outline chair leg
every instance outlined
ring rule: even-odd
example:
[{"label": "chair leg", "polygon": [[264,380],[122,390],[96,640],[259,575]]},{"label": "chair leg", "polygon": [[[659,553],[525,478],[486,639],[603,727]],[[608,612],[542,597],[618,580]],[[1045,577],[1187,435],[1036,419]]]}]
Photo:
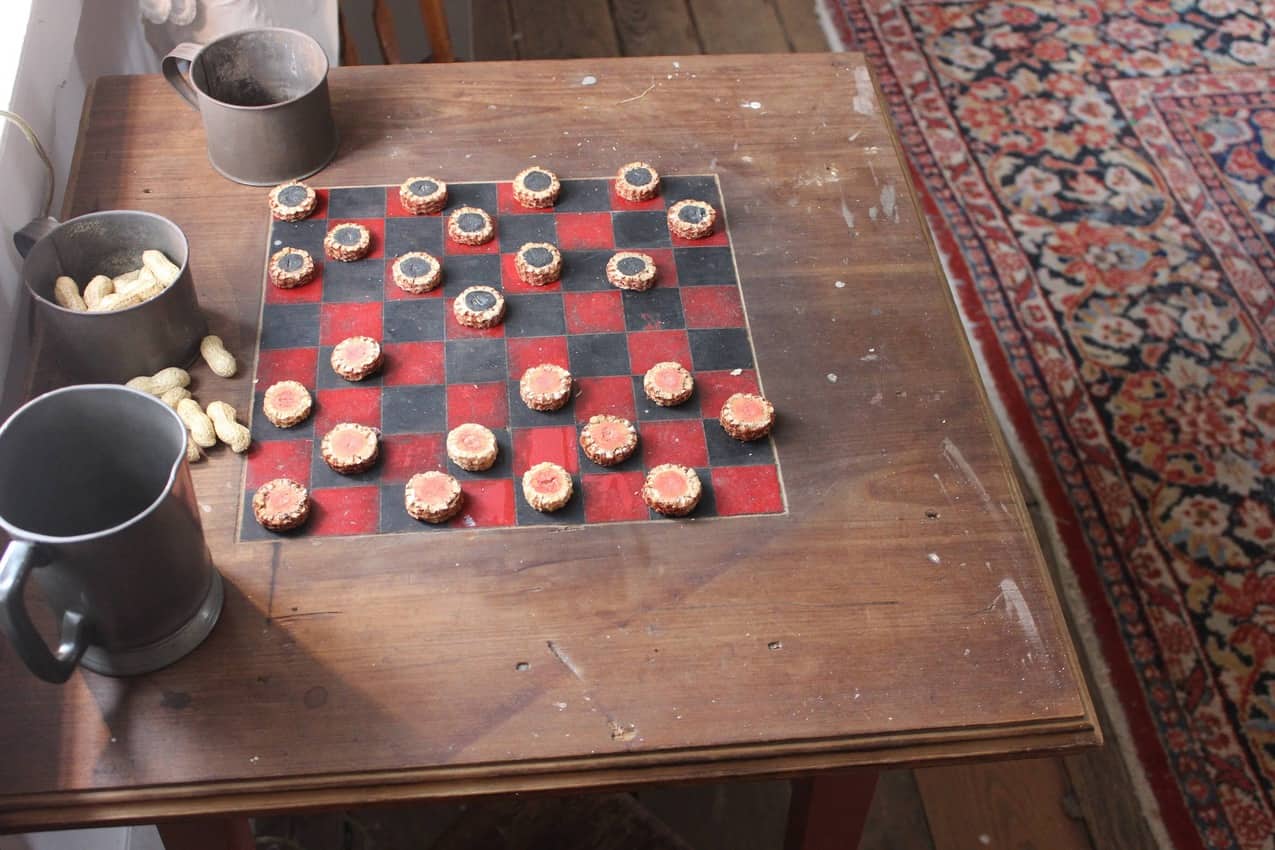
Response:
[{"label": "chair leg", "polygon": [[857,850],[874,795],[878,771],[874,767],[849,771],[822,773],[810,778],[794,780],[790,806],[785,850]]},{"label": "chair leg", "polygon": [[249,820],[245,817],[207,817],[203,818],[192,818],[157,824],[163,846],[168,850],[255,850],[255,841]]},{"label": "chair leg", "polygon": [[422,20],[426,29],[431,47],[432,61],[439,62],[451,62],[456,60],[447,20],[446,12],[443,5],[444,0],[418,0]]}]

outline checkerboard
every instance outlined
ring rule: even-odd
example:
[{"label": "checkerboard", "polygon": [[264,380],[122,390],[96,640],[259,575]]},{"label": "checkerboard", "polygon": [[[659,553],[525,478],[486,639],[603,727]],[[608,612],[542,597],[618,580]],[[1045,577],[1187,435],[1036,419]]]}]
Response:
[{"label": "checkerboard", "polygon": [[[649,202],[628,202],[615,194],[611,179],[564,179],[559,202],[550,210],[530,210],[517,205],[509,182],[450,183],[448,205],[440,214],[419,216],[402,209],[396,186],[319,189],[316,213],[301,222],[271,222],[268,256],[286,245],[309,250],[320,270],[311,284],[284,291],[265,282],[251,423],[254,444],[247,454],[240,539],[273,538],[252,519],[250,504],[253,490],[274,477],[290,477],[311,489],[314,514],[294,535],[317,536],[442,532],[451,529],[665,520],[647,509],[638,494],[648,468],[671,461],[696,468],[705,489],[694,519],[785,512],[776,447],[770,438],[743,444],[726,435],[715,418],[732,392],[761,390],[717,178],[711,175],[663,177],[661,195]],[[413,473],[431,469],[446,470],[461,482],[465,503],[459,517],[437,526],[411,519],[404,509],[404,485]],[[371,471],[349,476],[333,472],[318,451],[323,433],[344,420],[381,429],[381,456]],[[639,450],[626,463],[605,469],[587,460],[577,442],[580,426],[598,412],[626,417],[639,429]],[[525,369],[543,361],[567,367],[575,377],[575,395],[565,408],[548,414],[528,409],[519,397],[518,380]],[[529,508],[521,494],[521,473],[541,460],[560,464],[572,474],[576,493],[564,509],[548,515]],[[479,422],[495,432],[501,455],[491,471],[463,471],[446,459],[445,433],[463,422]],[[354,384],[339,378],[328,365],[333,345],[354,334],[380,339],[387,360],[380,373]],[[286,378],[304,383],[315,399],[315,413],[298,428],[276,429],[260,411],[265,388]],[[455,322],[451,298],[474,283],[501,288],[507,301],[506,319],[495,328],[474,331]],[[682,406],[664,409],[646,399],[641,377],[653,363],[677,360],[695,374],[695,395]],[[389,268],[395,257],[420,249],[441,259],[444,285],[428,294],[412,295],[395,286]],[[608,284],[604,266],[613,253],[629,248],[652,255],[659,270],[656,286],[645,292],[623,292]],[[542,288],[520,282],[512,260],[525,242],[549,242],[559,247],[564,261],[562,281]],[[665,210],[684,197],[707,200],[722,213],[713,236],[691,242],[670,236]],[[368,257],[350,264],[324,260],[322,241],[330,226],[347,220],[365,225],[373,236]],[[446,237],[446,217],[459,206],[479,206],[495,218],[495,239],[481,246],[463,246]]]}]

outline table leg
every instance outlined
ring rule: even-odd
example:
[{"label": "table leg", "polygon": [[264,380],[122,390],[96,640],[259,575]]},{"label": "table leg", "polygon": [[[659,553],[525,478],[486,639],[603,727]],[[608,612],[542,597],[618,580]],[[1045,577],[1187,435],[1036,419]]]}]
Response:
[{"label": "table leg", "polygon": [[255,850],[255,841],[249,820],[245,817],[201,817],[156,824],[165,850]]},{"label": "table leg", "polygon": [[822,773],[813,777],[793,780],[785,850],[857,850],[875,791],[878,770],[874,768],[864,768],[851,771]]}]

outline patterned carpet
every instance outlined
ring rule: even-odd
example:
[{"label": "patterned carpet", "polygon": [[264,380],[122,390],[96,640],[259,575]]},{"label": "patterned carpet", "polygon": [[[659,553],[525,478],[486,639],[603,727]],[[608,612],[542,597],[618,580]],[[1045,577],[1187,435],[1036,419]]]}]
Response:
[{"label": "patterned carpet", "polygon": [[1125,716],[1111,734],[1141,766],[1141,797],[1157,834],[1172,848],[1275,848],[1275,274],[1275,3],[1270,0],[1087,0],[1064,2],[922,2],[918,0],[821,0],[827,20],[845,46],[866,52],[908,154],[963,313],[1019,446],[1057,524],[1079,592],[1072,613],[1092,630],[1108,704],[1118,702]]}]

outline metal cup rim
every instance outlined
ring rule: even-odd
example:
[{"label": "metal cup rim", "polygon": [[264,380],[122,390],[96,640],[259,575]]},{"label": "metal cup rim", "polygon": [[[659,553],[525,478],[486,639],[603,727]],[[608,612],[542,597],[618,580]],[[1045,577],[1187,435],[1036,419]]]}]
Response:
[{"label": "metal cup rim", "polygon": [[152,503],[123,522],[111,527],[78,535],[58,536],[37,533],[15,526],[0,513],[0,527],[13,539],[53,545],[70,545],[109,537],[143,521],[158,509],[172,491],[186,453],[189,435],[184,424],[176,412],[154,396],[120,384],[97,383],[93,384],[79,384],[52,390],[26,402],[9,416],[0,426],[0,442],[16,420],[27,411],[52,397],[92,390],[107,390],[125,393],[145,399],[156,405],[174,420],[182,436],[182,444],[169,471],[168,477],[160,492]]},{"label": "metal cup rim", "polygon": [[250,105],[230,103],[213,96],[197,83],[192,72],[190,78],[190,84],[201,96],[218,105],[230,109],[252,111],[262,111],[276,108],[294,103],[312,94],[326,82],[331,69],[331,65],[326,53],[316,39],[302,31],[284,27],[253,27],[238,30],[222,35],[202,46],[191,64],[192,71],[194,62],[201,58],[208,49],[222,42],[251,33],[284,33],[300,37],[314,47],[323,61],[323,70],[317,81],[305,91],[289,99],[268,104]]},{"label": "metal cup rim", "polygon": [[[170,219],[159,214],[140,210],[118,209],[120,210],[101,210],[82,214],[58,223],[55,228],[36,242],[31,249],[31,254],[39,244],[52,237],[53,233],[65,226],[91,218],[122,213],[132,215],[144,216],[159,220],[172,227],[178,234],[185,249],[185,258],[179,268],[179,278],[188,269],[190,254],[190,243],[183,229]],[[155,300],[164,296],[172,287],[167,288],[153,298],[120,310],[105,312],[83,312],[69,309],[39,294],[32,285],[26,274],[22,273],[23,283],[30,295],[44,305],[68,315],[90,319],[123,315],[146,306]]]}]

